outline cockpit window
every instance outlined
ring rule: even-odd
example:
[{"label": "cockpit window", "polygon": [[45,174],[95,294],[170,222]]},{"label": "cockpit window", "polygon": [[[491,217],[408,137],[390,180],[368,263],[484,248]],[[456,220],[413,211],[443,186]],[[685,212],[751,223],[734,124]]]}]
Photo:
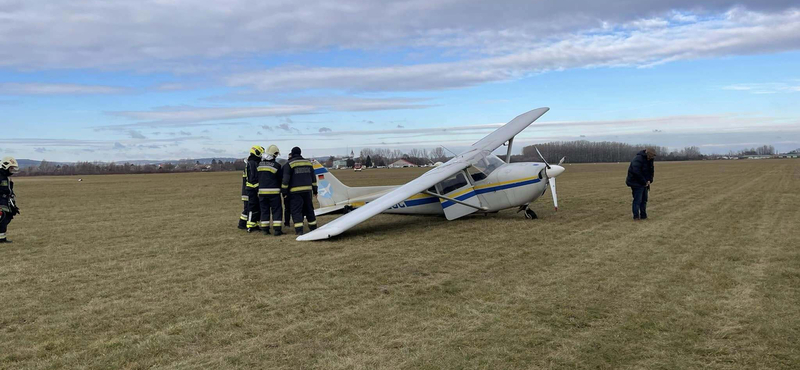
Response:
[{"label": "cockpit window", "polygon": [[494,155],[487,155],[477,161],[469,170],[470,174],[474,181],[478,181],[482,180],[486,178],[495,170],[506,163]]},{"label": "cockpit window", "polygon": [[476,168],[474,167],[469,167],[468,170],[469,173],[474,182],[480,181],[486,179],[487,177],[488,176]]},{"label": "cockpit window", "polygon": [[463,187],[469,184],[461,171],[453,177],[447,179],[441,182],[442,192],[439,194],[446,194]]}]

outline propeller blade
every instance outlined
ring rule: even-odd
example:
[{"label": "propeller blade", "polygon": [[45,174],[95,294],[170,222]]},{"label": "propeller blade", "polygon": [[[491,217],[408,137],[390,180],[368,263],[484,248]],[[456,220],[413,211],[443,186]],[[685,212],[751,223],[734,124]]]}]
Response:
[{"label": "propeller blade", "polygon": [[565,159],[565,157],[562,157],[558,163],[558,165],[562,165],[564,163]]},{"label": "propeller blade", "polygon": [[545,164],[547,166],[545,167],[549,169],[551,168],[549,164],[543,156],[536,146],[534,146],[535,149],[542,160]]},{"label": "propeller blade", "polygon": [[558,203],[556,189],[556,179],[554,176],[553,178],[549,178],[549,182],[553,199],[554,206],[556,212],[558,209]]}]

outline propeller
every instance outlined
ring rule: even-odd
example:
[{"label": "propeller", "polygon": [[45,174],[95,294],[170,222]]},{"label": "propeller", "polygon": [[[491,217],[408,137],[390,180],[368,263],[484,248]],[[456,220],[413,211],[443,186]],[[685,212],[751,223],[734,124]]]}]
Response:
[{"label": "propeller", "polygon": [[534,148],[537,152],[537,153],[545,164],[547,169],[551,169],[551,167],[549,164],[543,156],[536,146],[534,146]]},{"label": "propeller", "polygon": [[555,211],[558,211],[558,202],[556,190],[556,179],[555,177],[551,179],[549,177],[548,180],[551,190],[551,194],[552,194]]},{"label": "propeller", "polygon": [[562,157],[556,166],[554,167],[549,164],[539,150],[534,146],[535,149],[542,160],[545,163],[547,171],[545,171],[546,176],[546,180],[550,187],[554,205],[555,211],[559,210],[558,209],[558,202],[556,188],[556,177],[564,171],[564,168],[560,166],[565,161],[565,157]]}]

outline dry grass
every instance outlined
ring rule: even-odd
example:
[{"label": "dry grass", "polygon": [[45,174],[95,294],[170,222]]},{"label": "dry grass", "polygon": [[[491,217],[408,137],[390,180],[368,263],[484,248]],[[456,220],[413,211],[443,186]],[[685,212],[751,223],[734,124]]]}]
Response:
[{"label": "dry grass", "polygon": [[[624,185],[625,164],[571,165],[559,180],[560,212],[554,214],[548,194],[533,205],[541,218],[531,222],[513,211],[449,222],[443,218],[381,215],[332,241],[301,244],[289,236],[279,238],[247,234],[235,228],[239,212],[239,173],[215,173],[83,177],[83,183],[69,177],[16,179],[22,213],[9,227],[13,244],[0,247],[0,368],[307,368],[330,369],[459,368],[726,369],[799,368],[800,359],[800,160],[658,163],[648,222],[629,221],[629,190]],[[346,183],[357,185],[400,183],[417,175],[418,169],[335,173]]]}]

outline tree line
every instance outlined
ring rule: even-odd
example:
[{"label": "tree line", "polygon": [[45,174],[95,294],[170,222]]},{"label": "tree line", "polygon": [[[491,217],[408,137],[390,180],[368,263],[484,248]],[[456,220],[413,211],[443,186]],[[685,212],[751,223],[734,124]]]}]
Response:
[{"label": "tree line", "polygon": [[689,146],[681,149],[671,150],[667,147],[649,144],[630,144],[610,141],[596,142],[582,141],[563,141],[538,144],[524,147],[521,155],[512,155],[512,161],[520,162],[541,160],[535,148],[539,149],[546,160],[551,163],[557,163],[562,157],[566,157],[569,162],[574,163],[623,162],[630,161],[638,152],[646,148],[653,148],[657,153],[656,161],[677,161],[711,159],[717,159],[723,157],[740,157],[750,155],[775,155],[775,148],[769,144],[756,148],[743,149],[737,152],[730,151],[727,155],[717,154],[703,155],[698,146]]},{"label": "tree line", "polygon": [[[521,155],[512,155],[512,162],[540,161],[540,156],[535,152],[537,147],[548,162],[556,163],[563,157],[567,157],[569,163],[629,162],[639,151],[649,147],[654,149],[657,154],[656,161],[672,161],[714,159],[722,157],[739,157],[751,155],[775,155],[775,147],[768,145],[744,149],[736,152],[732,151],[724,155],[720,154],[703,155],[698,147],[694,146],[673,150],[663,146],[644,144],[633,145],[619,142],[593,142],[583,141],[563,141],[543,143],[524,147]],[[147,164],[140,164],[105,162],[81,162],[66,164],[43,161],[37,166],[23,167],[18,176],[117,174],[171,173],[182,172],[193,172],[240,171],[245,168],[244,160],[225,161],[213,159],[210,164],[184,160],[177,163]],[[386,166],[401,159],[420,166],[446,161],[450,158],[442,147],[430,149],[412,149],[406,152],[397,149],[371,148],[362,149],[358,158],[346,158],[348,168],[358,162],[367,167]],[[324,165],[330,168],[336,158],[332,156],[325,161]],[[789,153],[800,153],[799,148]]]},{"label": "tree line", "polygon": [[49,162],[44,160],[37,165],[21,168],[18,176],[39,176],[62,175],[83,175],[106,174],[134,174],[159,173],[199,172],[244,170],[245,164],[241,158],[232,162],[212,160],[211,164],[201,164],[196,161],[181,161],[177,163],[147,164],[140,164],[105,162],[81,162],[66,164]]},{"label": "tree line", "polygon": [[[441,146],[433,149],[411,149],[407,152],[396,149],[376,148],[365,148],[361,150],[358,157],[352,158],[346,158],[347,163],[347,167],[353,167],[357,162],[367,167],[383,167],[402,159],[419,166],[443,162],[449,159],[445,151]],[[324,164],[328,167],[332,167],[336,158],[331,155]]]}]

